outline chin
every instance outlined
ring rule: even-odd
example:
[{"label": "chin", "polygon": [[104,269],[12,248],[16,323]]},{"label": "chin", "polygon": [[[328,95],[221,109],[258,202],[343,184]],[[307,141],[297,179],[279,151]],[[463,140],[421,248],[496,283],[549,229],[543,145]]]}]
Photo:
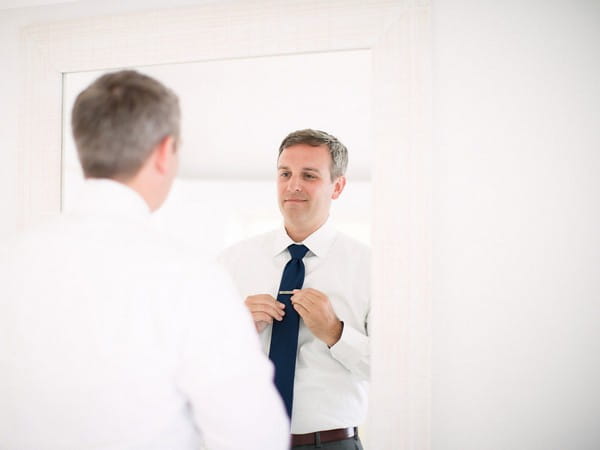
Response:
[{"label": "chin", "polygon": [[283,215],[286,222],[293,224],[299,224],[305,222],[306,217],[303,211],[294,210],[287,209],[283,211]]}]

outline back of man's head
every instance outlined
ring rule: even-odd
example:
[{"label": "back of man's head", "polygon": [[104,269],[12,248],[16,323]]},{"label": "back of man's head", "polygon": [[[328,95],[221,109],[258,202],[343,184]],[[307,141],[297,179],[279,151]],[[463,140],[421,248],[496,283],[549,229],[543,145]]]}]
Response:
[{"label": "back of man's head", "polygon": [[108,178],[118,180],[127,180],[136,175],[157,145],[167,136],[172,136],[177,140],[180,130],[180,112],[178,98],[171,90],[152,78],[134,71],[128,70],[103,75],[78,95],[72,111],[72,129],[81,164],[86,178]]}]

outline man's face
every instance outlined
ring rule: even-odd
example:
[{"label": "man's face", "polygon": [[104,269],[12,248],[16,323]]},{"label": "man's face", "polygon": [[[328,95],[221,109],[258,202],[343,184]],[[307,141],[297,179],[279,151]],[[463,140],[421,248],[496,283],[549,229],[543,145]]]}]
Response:
[{"label": "man's face", "polygon": [[329,214],[331,200],[339,197],[345,184],[344,176],[338,178],[332,182],[330,173],[331,157],[326,146],[313,147],[305,144],[297,144],[283,150],[279,157],[277,182],[279,206],[287,227],[313,232],[325,222]]}]

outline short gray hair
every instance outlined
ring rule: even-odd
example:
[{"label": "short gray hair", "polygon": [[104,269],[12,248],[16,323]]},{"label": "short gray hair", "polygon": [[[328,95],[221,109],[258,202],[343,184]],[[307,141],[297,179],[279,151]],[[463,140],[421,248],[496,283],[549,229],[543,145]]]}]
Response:
[{"label": "short gray hair", "polygon": [[330,172],[332,181],[339,177],[344,175],[346,171],[348,163],[348,155],[347,148],[335,137],[323,131],[310,129],[304,129],[292,132],[283,140],[279,148],[279,156],[287,148],[299,144],[303,144],[315,147],[323,145],[327,146],[331,157],[331,161]]},{"label": "short gray hair", "polygon": [[180,111],[178,98],[173,92],[155,79],[132,70],[126,70],[103,75],[78,95],[72,110],[72,131],[85,177],[124,179],[134,176],[141,168],[157,144],[167,136],[173,136],[177,141],[180,130]]}]

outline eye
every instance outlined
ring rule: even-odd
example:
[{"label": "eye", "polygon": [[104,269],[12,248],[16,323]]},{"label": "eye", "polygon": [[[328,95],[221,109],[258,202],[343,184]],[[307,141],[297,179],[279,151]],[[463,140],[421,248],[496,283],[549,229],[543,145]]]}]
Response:
[{"label": "eye", "polygon": [[284,172],[280,172],[279,176],[282,178],[288,178],[290,176],[290,172],[286,171],[282,171]]},{"label": "eye", "polygon": [[304,176],[305,179],[315,179],[317,178],[314,174],[310,173],[305,173]]}]

